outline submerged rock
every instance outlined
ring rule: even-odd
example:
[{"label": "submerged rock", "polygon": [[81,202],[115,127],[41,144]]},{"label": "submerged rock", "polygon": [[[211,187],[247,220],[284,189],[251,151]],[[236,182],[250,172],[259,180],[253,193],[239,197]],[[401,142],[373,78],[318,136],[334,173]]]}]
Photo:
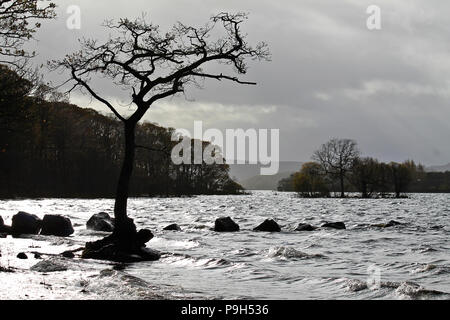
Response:
[{"label": "submerged rock", "polygon": [[169,225],[162,230],[169,231],[181,231],[181,228],[176,224],[173,224]]},{"label": "submerged rock", "polygon": [[273,232],[280,232],[281,230],[280,226],[272,219],[266,219],[265,221],[255,228],[254,227],[254,231]]},{"label": "submerged rock", "polygon": [[326,223],[321,226],[325,228],[342,229],[346,229],[346,227],[344,223],[342,222],[333,222],[329,223]]},{"label": "submerged rock", "polygon": [[30,270],[44,273],[53,272],[66,271],[68,268],[64,265],[56,261],[52,260],[44,260],[39,262],[30,268]]},{"label": "submerged rock", "polygon": [[93,230],[98,231],[109,232],[113,232],[114,230],[114,219],[110,217],[108,213],[104,212],[99,212],[101,213],[95,214],[87,221],[87,228]]},{"label": "submerged rock", "polygon": [[59,215],[45,215],[42,221],[42,229],[40,233],[42,235],[50,235],[63,237],[67,237],[74,233],[74,230],[70,219]]},{"label": "submerged rock", "polygon": [[161,255],[158,251],[142,247],[131,251],[127,250],[123,250],[119,245],[113,243],[103,246],[97,250],[91,248],[87,248],[83,251],[82,258],[88,259],[105,260],[126,263],[148,261],[155,261],[160,259]]},{"label": "submerged rock", "polygon": [[399,222],[394,220],[392,220],[387,223],[377,224],[372,225],[372,227],[385,228],[391,227],[399,225],[401,225],[403,224]]},{"label": "submerged rock", "polygon": [[317,227],[315,227],[309,224],[302,223],[301,222],[295,230],[296,231],[313,231],[317,229]]},{"label": "submerged rock", "polygon": [[62,255],[63,257],[71,259],[75,257],[75,254],[71,251],[66,251],[62,253]]},{"label": "submerged rock", "polygon": [[25,234],[30,234],[37,235],[41,228],[42,224],[42,220],[35,215],[24,212],[20,212],[13,216],[12,221],[12,234],[16,235]]},{"label": "submerged rock", "polygon": [[403,224],[399,222],[394,220],[392,220],[388,222],[384,227],[390,227],[400,225],[401,225]]},{"label": "submerged rock", "polygon": [[229,217],[224,217],[220,218],[217,218],[215,222],[214,231],[219,232],[235,232],[240,230],[239,225],[235,222]]}]

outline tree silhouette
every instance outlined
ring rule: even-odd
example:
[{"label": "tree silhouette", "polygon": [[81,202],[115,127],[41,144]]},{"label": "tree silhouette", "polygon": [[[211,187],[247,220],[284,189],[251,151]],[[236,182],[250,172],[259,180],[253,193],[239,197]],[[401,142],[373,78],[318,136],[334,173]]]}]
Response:
[{"label": "tree silhouette", "polygon": [[[237,74],[247,74],[247,59],[260,60],[270,58],[266,43],[262,42],[253,47],[246,42],[240,27],[248,15],[240,13],[236,14],[221,13],[212,17],[210,22],[203,27],[197,28],[179,23],[175,24],[170,32],[162,33],[158,26],[148,23],[144,17],[134,20],[122,19],[117,22],[107,21],[105,27],[115,32],[115,36],[101,44],[95,40],[83,40],[81,50],[65,57],[62,61],[51,61],[50,66],[53,71],[61,67],[70,71],[74,85],[70,91],[80,88],[86,91],[94,98],[106,106],[124,124],[124,159],[117,187],[114,210],[116,226],[113,236],[117,243],[128,243],[137,232],[132,219],[127,218],[127,203],[135,153],[135,129],[137,124],[153,104],[162,99],[183,93],[189,85],[200,85],[200,81],[206,79],[227,80],[240,84],[256,84],[252,82],[243,81],[233,74],[214,73],[204,69],[214,62],[232,66]],[[110,80],[117,86],[127,90],[136,110],[126,118],[118,110],[106,97],[96,91],[91,78],[100,75]],[[223,36],[214,37],[219,31]]]},{"label": "tree silhouette", "polygon": [[26,51],[23,47],[26,41],[32,39],[34,34],[41,26],[40,20],[47,19],[51,19],[55,17],[55,11],[54,13],[55,4],[48,1],[36,0],[0,0],[0,63],[11,65],[20,69],[24,67],[28,58],[34,57],[36,53]]},{"label": "tree silhouette", "polygon": [[341,198],[345,197],[344,181],[347,174],[352,169],[354,162],[359,156],[360,153],[357,147],[356,141],[349,139],[332,139],[321,146],[321,148],[314,153],[312,159],[320,163],[326,173],[338,178],[340,184]]}]

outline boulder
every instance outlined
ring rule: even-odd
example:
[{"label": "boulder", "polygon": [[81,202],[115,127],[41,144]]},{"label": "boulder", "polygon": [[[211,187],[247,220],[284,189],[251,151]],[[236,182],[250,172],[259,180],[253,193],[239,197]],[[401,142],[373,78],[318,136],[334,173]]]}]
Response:
[{"label": "boulder", "polygon": [[161,255],[158,251],[142,247],[132,251],[124,250],[118,245],[114,243],[110,243],[99,248],[89,247],[87,246],[83,252],[82,258],[87,259],[92,259],[113,261],[117,262],[126,263],[148,261],[155,261],[160,259]]},{"label": "boulder", "polygon": [[162,230],[171,231],[181,231],[181,228],[176,224],[173,224],[169,225]]},{"label": "boulder", "polygon": [[296,229],[294,230],[297,231],[313,231],[317,229],[318,228],[310,225],[311,224],[300,223]]},{"label": "boulder", "polygon": [[18,254],[17,257],[19,259],[28,259],[28,256],[24,253],[22,252]]},{"label": "boulder", "polygon": [[42,224],[42,220],[35,215],[24,212],[20,212],[13,216],[12,221],[12,234],[16,235],[25,234],[32,234],[37,235],[41,228]]},{"label": "boulder", "polygon": [[346,229],[346,227],[344,223],[342,222],[329,222],[331,223],[326,223],[321,226],[325,228],[342,229]]},{"label": "boulder", "polygon": [[50,235],[54,236],[67,237],[74,233],[74,230],[70,219],[59,215],[45,215],[42,221],[42,229],[40,233],[42,235]]},{"label": "boulder", "polygon": [[272,219],[266,219],[264,222],[255,228],[254,227],[254,231],[275,232],[280,232],[281,230],[280,226]]},{"label": "boulder", "polygon": [[122,224],[117,226],[117,230],[110,235],[102,239],[92,242],[87,242],[82,253],[82,258],[91,259],[105,260],[126,263],[130,262],[151,261],[158,260],[162,255],[157,251],[145,248],[145,243],[154,237],[150,230],[144,229],[136,233],[136,227],[132,219],[128,218]]},{"label": "boulder", "polygon": [[4,222],[2,217],[0,215],[0,228],[4,226]]},{"label": "boulder", "polygon": [[114,230],[114,219],[110,217],[108,213],[102,212],[101,213],[95,214],[87,221],[87,228],[93,230],[98,231],[109,232],[113,232]]},{"label": "boulder", "polygon": [[218,218],[215,222],[214,231],[219,232],[233,232],[238,231],[240,230],[239,225],[235,222],[229,217],[223,217],[222,218]]},{"label": "boulder", "polygon": [[12,234],[12,230],[11,226],[3,225],[4,226],[0,226],[0,234],[4,234],[5,236],[11,234]]},{"label": "boulder", "polygon": [[62,253],[62,255],[63,257],[71,259],[75,257],[75,254],[71,251],[66,251]]},{"label": "boulder", "polygon": [[30,270],[37,272],[47,273],[51,272],[55,272],[66,271],[68,267],[54,260],[43,260],[31,267]]},{"label": "boulder", "polygon": [[137,232],[137,241],[139,246],[143,246],[154,237],[153,233],[150,230],[146,229],[142,229]]}]

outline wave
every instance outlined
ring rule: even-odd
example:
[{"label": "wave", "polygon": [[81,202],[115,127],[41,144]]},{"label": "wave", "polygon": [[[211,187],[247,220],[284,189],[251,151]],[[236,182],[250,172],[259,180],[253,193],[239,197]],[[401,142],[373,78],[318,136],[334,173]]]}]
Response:
[{"label": "wave", "polygon": [[319,258],[323,258],[326,256],[319,254],[311,254],[300,251],[290,247],[279,246],[281,247],[277,247],[271,248],[267,251],[266,256],[270,258],[292,259],[306,259]]},{"label": "wave", "polygon": [[423,287],[415,283],[411,282],[402,282],[395,291],[395,294],[401,298],[422,299],[432,299],[438,296],[447,296],[450,294],[435,290],[430,290]]},{"label": "wave", "polygon": [[431,264],[425,264],[420,267],[415,269],[410,272],[413,274],[430,272],[435,275],[440,274],[445,274],[450,273],[450,267],[446,266]]},{"label": "wave", "polygon": [[201,258],[193,257],[189,255],[183,254],[170,253],[170,254],[163,255],[163,261],[169,264],[182,267],[184,266],[189,267],[197,267],[211,269],[221,268],[232,265],[231,261],[221,258]]},{"label": "wave", "polygon": [[445,292],[435,290],[427,289],[416,283],[407,281],[403,282],[394,282],[388,281],[384,282],[380,282],[379,286],[374,288],[369,286],[366,281],[362,281],[358,279],[350,279],[342,278],[337,280],[337,282],[343,282],[343,287],[351,292],[358,292],[366,290],[378,290],[382,289],[389,290],[393,290],[392,292],[396,298],[403,299],[433,299],[437,297],[444,296],[450,296],[450,294]]}]

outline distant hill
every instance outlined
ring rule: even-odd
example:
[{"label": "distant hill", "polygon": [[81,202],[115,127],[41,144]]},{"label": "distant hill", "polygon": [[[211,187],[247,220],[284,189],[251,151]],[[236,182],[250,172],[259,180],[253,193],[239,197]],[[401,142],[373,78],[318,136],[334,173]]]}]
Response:
[{"label": "distant hill", "polygon": [[245,189],[250,190],[277,190],[279,180],[289,177],[293,172],[283,172],[272,176],[255,176],[251,178],[245,180],[240,183]]},{"label": "distant hill", "polygon": [[449,164],[440,166],[434,166],[426,167],[425,170],[427,172],[443,172],[450,171],[450,162]]},{"label": "distant hill", "polygon": [[[260,171],[261,167],[268,167],[261,164],[230,164],[230,170],[229,175],[236,181],[240,183],[251,178],[256,176],[260,176]],[[289,161],[280,161],[278,173],[290,172],[292,173],[300,170],[303,162]]]},{"label": "distant hill", "polygon": [[279,173],[271,176],[265,176],[260,174],[261,167],[267,167],[260,164],[230,164],[230,177],[242,185],[246,190],[277,190],[278,182],[282,179],[289,177],[291,174],[300,170],[303,162],[287,161],[281,161],[279,164]]}]

